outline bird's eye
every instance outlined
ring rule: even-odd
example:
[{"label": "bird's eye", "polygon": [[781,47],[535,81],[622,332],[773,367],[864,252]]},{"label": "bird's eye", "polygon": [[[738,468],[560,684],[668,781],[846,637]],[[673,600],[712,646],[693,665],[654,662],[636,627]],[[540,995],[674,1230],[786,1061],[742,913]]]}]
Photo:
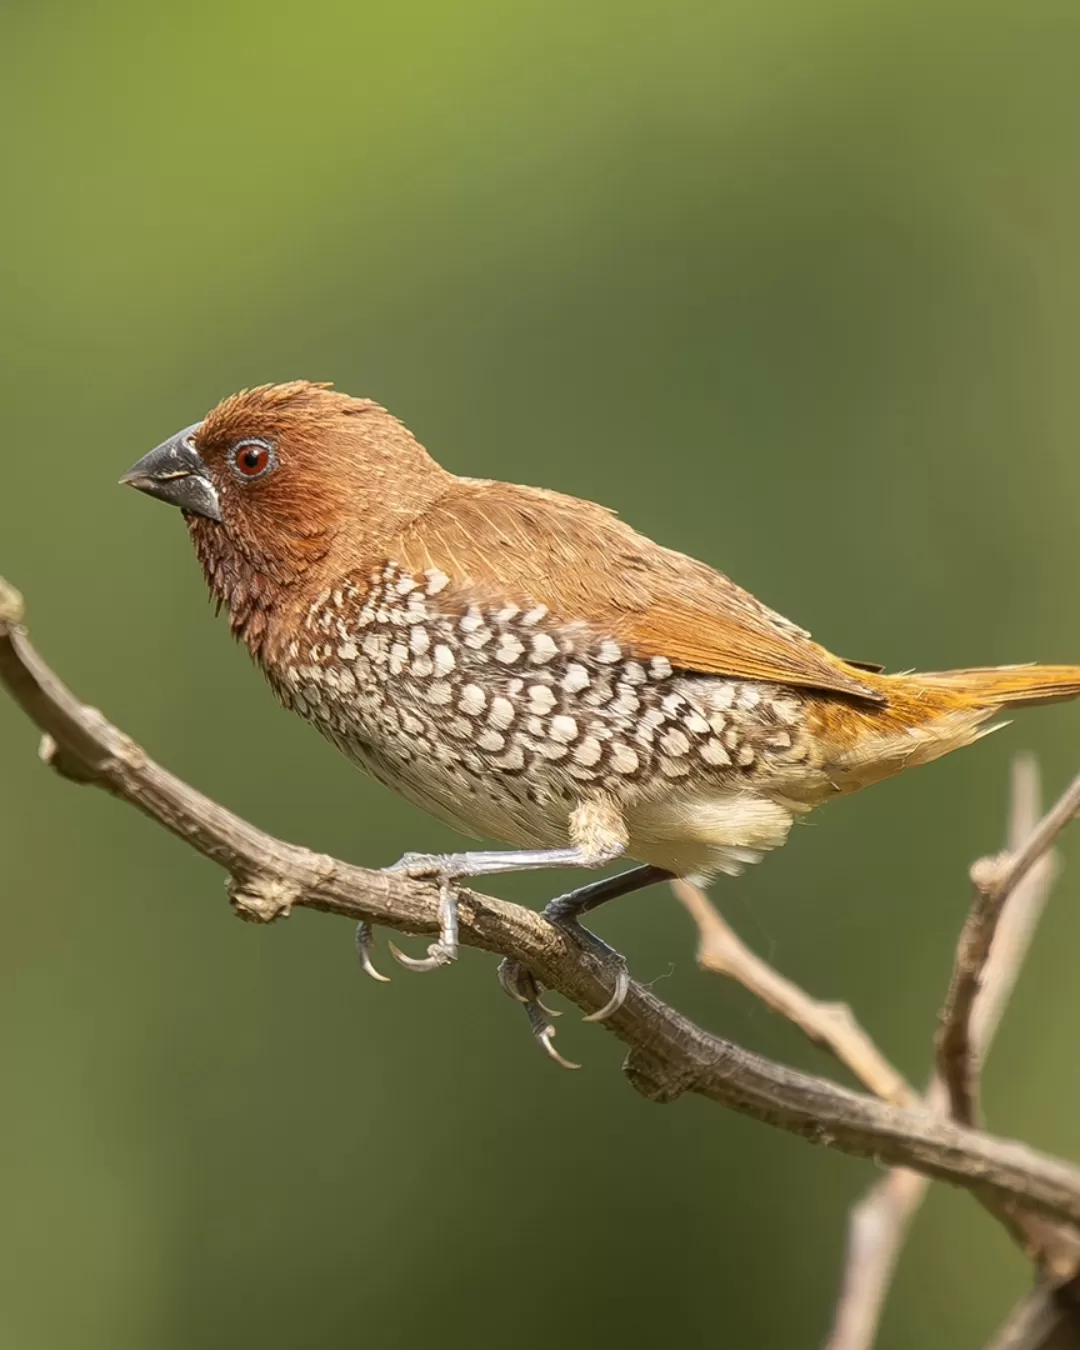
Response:
[{"label": "bird's eye", "polygon": [[249,479],[260,477],[275,465],[275,461],[272,449],[267,443],[256,440],[245,440],[234,447],[232,454],[232,464],[238,474],[243,477]]}]

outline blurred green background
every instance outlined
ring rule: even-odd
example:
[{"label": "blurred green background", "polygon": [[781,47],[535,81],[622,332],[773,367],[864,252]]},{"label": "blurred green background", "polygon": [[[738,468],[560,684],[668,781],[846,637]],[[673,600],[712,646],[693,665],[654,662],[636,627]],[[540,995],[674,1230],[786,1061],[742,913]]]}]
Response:
[{"label": "blurred green background", "polygon": [[[657,538],[719,565],[843,654],[901,668],[1080,657],[1077,593],[1076,363],[1080,354],[1080,12],[1075,5],[841,0],[643,4],[254,3],[6,2],[0,22],[0,392],[0,570],[27,593],[34,638],[67,679],[173,769],[270,830],[365,864],[453,844],[450,833],[363,778],[303,724],[284,715],[210,610],[179,518],[115,484],[130,461],[240,385],[307,375],[383,401],[452,469],[537,483],[604,500]],[[375,986],[357,973],[347,924],[310,913],[263,931],[231,919],[218,872],[125,807],[40,769],[31,727],[0,698],[0,1056],[3,1078],[0,1346],[7,1350],[470,1346],[817,1346],[829,1320],[848,1206],[875,1170],[691,1100],[659,1109],[625,1086],[615,1041],[567,1016],[559,1046],[587,1067],[568,1075],[546,1063],[479,953],[436,975]],[[920,1081],[967,896],[967,862],[1001,843],[1009,757],[1034,748],[1053,792],[1077,769],[1080,713],[1064,706],[1030,714],[985,744],[816,815],[778,856],[713,893],[750,943],[818,995],[847,999],[904,1070]],[[1060,884],[987,1073],[986,1106],[994,1129],[1078,1157],[1077,971],[1080,840]],[[939,1188],[920,1219],[887,1311],[883,1348],[977,1346],[1027,1283],[1026,1264],[973,1202]],[[677,1006],[759,1051],[824,1073],[840,1072],[741,992],[695,970],[689,921],[658,889],[606,911],[596,926]],[[509,879],[499,891],[538,905],[564,877]]]}]

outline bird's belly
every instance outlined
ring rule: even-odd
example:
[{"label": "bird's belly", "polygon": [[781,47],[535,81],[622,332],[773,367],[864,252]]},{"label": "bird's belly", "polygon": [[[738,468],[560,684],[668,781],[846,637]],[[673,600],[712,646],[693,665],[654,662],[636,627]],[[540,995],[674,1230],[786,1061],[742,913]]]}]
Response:
[{"label": "bird's belly", "polygon": [[488,837],[519,847],[563,847],[569,843],[569,816],[573,803],[552,788],[537,765],[522,758],[509,758],[510,772],[491,764],[467,738],[446,736],[421,703],[398,696],[397,701],[360,697],[354,688],[344,697],[323,680],[278,687],[279,697],[302,715],[364,772],[455,830],[469,837]]},{"label": "bird's belly", "polygon": [[569,813],[565,803],[519,778],[508,778],[495,774],[479,775],[470,772],[457,763],[417,762],[415,757],[403,758],[390,749],[338,744],[366,772],[448,826],[471,838],[486,837],[521,848],[558,848],[569,844]]}]

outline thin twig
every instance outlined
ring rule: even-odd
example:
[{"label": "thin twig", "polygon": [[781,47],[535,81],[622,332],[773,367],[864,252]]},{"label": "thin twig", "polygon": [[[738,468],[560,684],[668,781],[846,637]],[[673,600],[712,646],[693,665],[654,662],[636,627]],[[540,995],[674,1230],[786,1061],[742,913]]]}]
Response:
[{"label": "thin twig", "polygon": [[[1060,860],[1050,847],[1068,820],[1058,825],[1061,802],[1074,795],[1079,777],[1043,819],[1055,822],[1053,833],[1039,843],[1044,852],[1025,863],[1024,869],[1011,884],[1011,897],[1005,896],[979,993],[972,1008],[970,1039],[983,1057],[989,1050],[1025,960],[1054,883],[1060,871]],[[1015,756],[1012,767],[1006,856],[1013,856],[1038,834],[1041,793],[1038,765],[1033,755],[1025,754]]]},{"label": "thin twig", "polygon": [[945,1005],[941,1014],[936,1046],[938,1071],[947,1086],[950,1116],[960,1124],[977,1124],[979,1062],[986,1045],[980,1045],[974,1024],[974,1012],[999,923],[1009,897],[1051,847],[1056,838],[1080,809],[1080,774],[1055,805],[1010,852],[995,858],[981,859],[971,867],[973,894],[968,916],[962,931]]},{"label": "thin twig", "polygon": [[[913,1168],[979,1193],[1020,1200],[1038,1211],[1080,1223],[1080,1171],[1023,1145],[858,1094],[762,1058],[701,1029],[634,981],[623,1005],[603,1025],[631,1048],[624,1068],[633,1087],[652,1101],[672,1101],[685,1092],[697,1093],[761,1121],[847,1153]],[[272,837],[204,796],[151,760],[140,747],[73,695],[34,651],[20,626],[21,606],[18,596],[0,582],[0,680],[46,735],[45,759],[63,775],[99,786],[133,805],[229,872],[232,903],[242,916],[267,923],[302,905],[415,933],[438,931],[438,886],[353,866]],[[460,895],[461,942],[511,958],[582,1008],[593,1011],[609,998],[614,971],[531,910],[464,889]]]},{"label": "thin twig", "polygon": [[905,1168],[893,1168],[867,1191],[852,1207],[849,1218],[845,1264],[826,1350],[868,1350],[874,1343],[885,1301],[902,1247],[912,1220],[928,1191],[929,1181],[922,1175]]}]

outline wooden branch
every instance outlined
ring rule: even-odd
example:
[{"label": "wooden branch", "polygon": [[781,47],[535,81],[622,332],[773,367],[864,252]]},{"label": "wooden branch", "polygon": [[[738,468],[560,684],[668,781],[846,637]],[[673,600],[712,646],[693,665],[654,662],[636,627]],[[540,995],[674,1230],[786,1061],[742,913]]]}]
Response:
[{"label": "wooden branch", "polygon": [[[761,1121],[852,1155],[910,1167],[978,1193],[1020,1200],[1035,1210],[1080,1224],[1080,1173],[1072,1166],[1017,1143],[867,1097],[762,1058],[701,1029],[634,981],[623,1006],[602,1025],[631,1048],[624,1067],[633,1087],[652,1101],[669,1101],[692,1091]],[[193,789],[159,765],[99,713],[81,704],[39,657],[21,628],[22,604],[16,592],[0,582],[0,680],[46,736],[42,757],[65,776],[101,787],[133,805],[229,872],[231,900],[241,917],[268,922],[301,905],[416,933],[437,932],[437,887],[395,875],[360,868],[270,836]],[[612,972],[533,911],[464,889],[460,897],[461,941],[518,961],[547,985],[589,1012],[600,1007],[610,992]]]}]

